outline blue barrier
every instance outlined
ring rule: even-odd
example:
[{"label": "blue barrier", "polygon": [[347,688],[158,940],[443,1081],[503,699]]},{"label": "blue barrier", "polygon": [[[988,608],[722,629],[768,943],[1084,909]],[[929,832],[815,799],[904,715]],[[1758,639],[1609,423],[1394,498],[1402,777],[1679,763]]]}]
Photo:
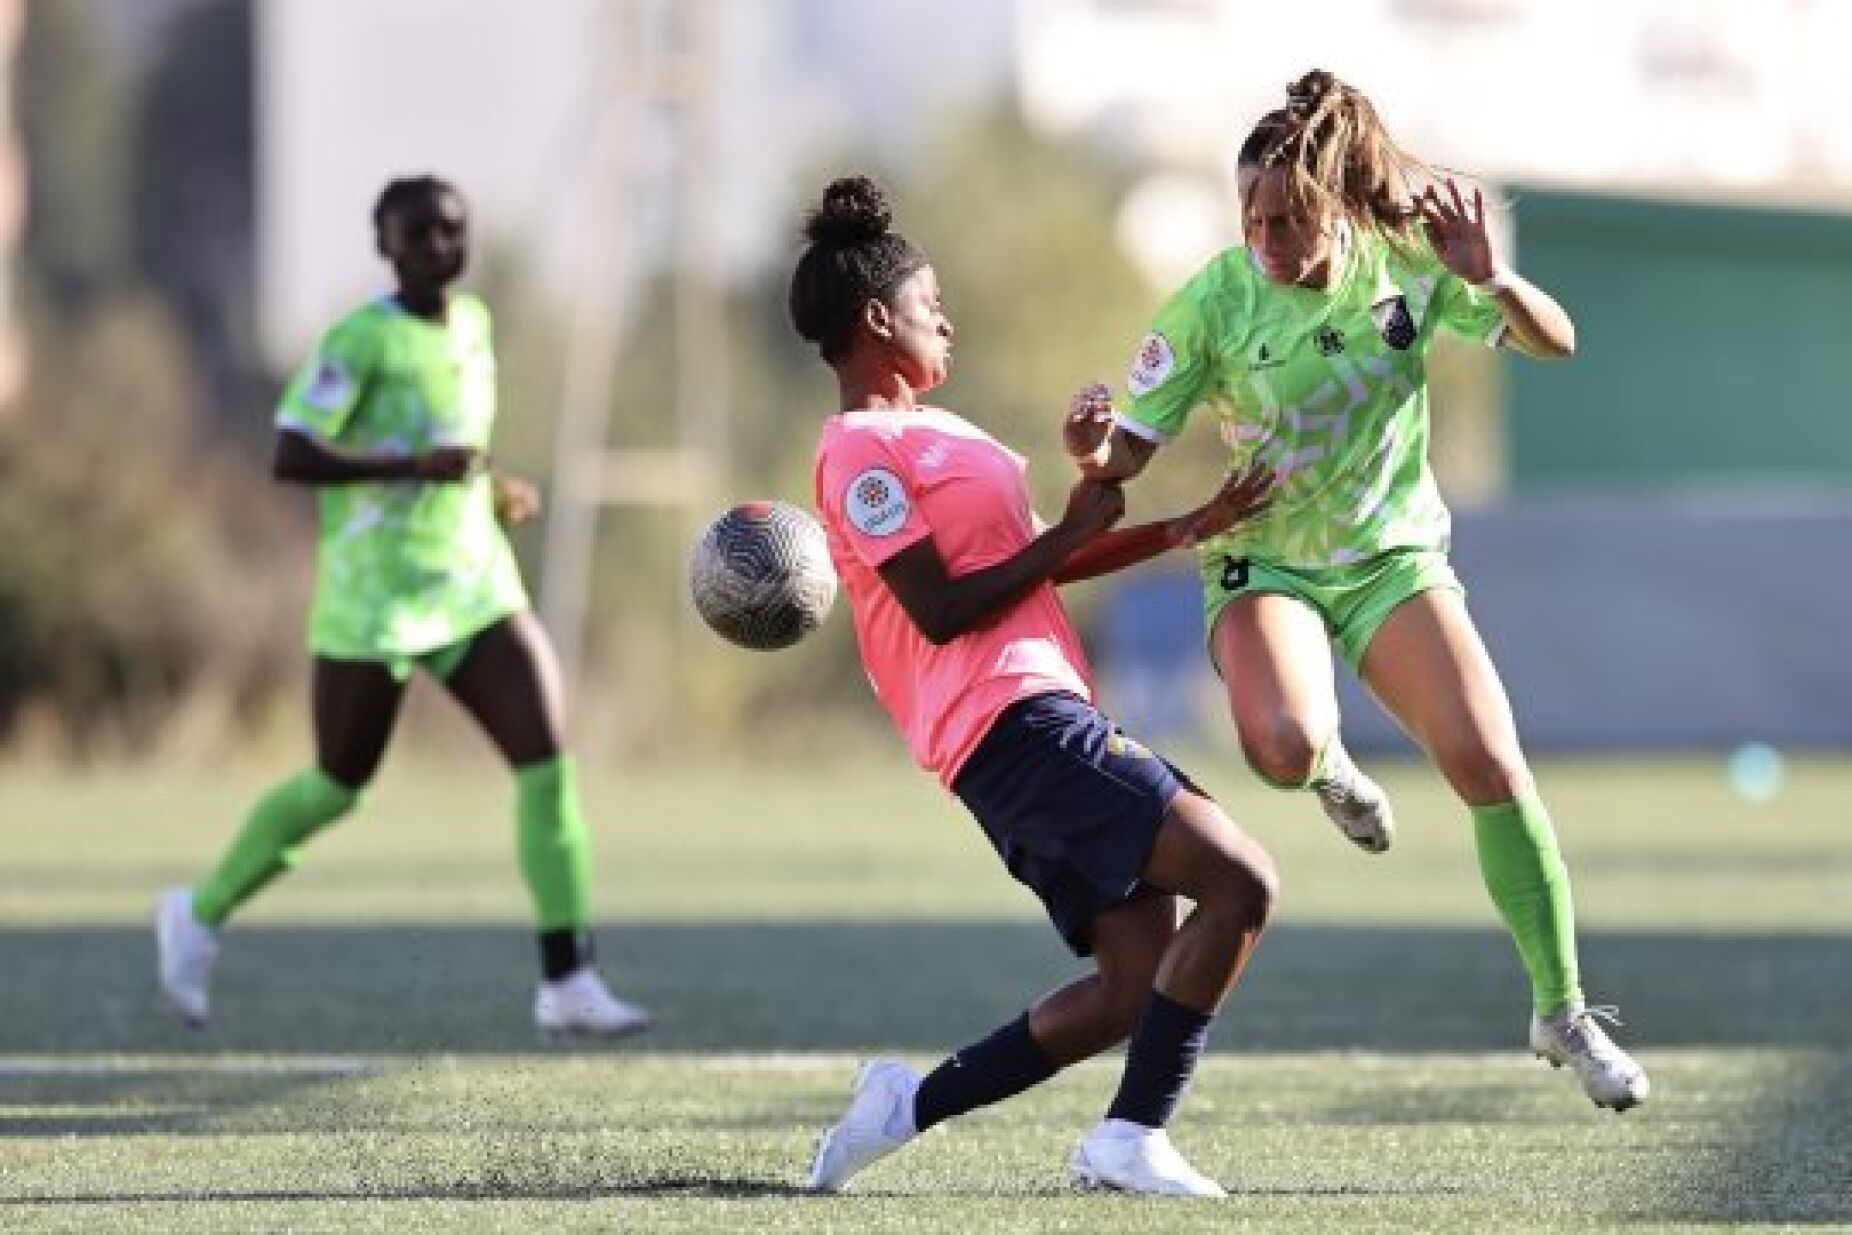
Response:
[{"label": "blue barrier", "polygon": [[[1528,748],[1559,752],[1733,748],[1743,743],[1840,750],[1852,747],[1852,501],[1839,499],[1760,501],[1670,499],[1515,505],[1456,518],[1454,561],[1468,588],[1468,603],[1506,683]],[[1191,736],[1228,723],[1221,692],[1204,654],[1196,573],[1181,563],[1118,581],[1100,607],[1093,642],[1107,708],[1133,732],[1158,740]],[[1346,739],[1357,750],[1409,750],[1409,742],[1364,689],[1339,666]]]}]

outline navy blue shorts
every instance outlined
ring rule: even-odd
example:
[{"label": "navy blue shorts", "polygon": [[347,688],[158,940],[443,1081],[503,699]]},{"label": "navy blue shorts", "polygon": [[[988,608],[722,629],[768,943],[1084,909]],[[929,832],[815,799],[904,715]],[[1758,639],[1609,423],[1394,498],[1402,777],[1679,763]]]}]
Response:
[{"label": "navy blue shorts", "polygon": [[1140,882],[1159,829],[1175,797],[1191,783],[1163,759],[1129,738],[1087,702],[1069,693],[1050,693],[1022,699],[1003,711],[961,768],[951,788],[981,825],[1012,876],[1039,896],[1059,934],[1078,957],[1092,955],[1092,920],[1104,911],[1157,892]]}]

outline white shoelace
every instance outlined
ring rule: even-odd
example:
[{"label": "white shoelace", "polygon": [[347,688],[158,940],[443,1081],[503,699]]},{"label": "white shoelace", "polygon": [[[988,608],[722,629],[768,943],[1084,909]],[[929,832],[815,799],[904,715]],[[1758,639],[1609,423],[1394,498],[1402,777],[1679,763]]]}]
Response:
[{"label": "white shoelace", "polygon": [[1326,778],[1314,783],[1312,789],[1325,801],[1341,808],[1356,804],[1357,796],[1349,784]]},{"label": "white shoelace", "polygon": [[1613,1042],[1599,1022],[1604,1021],[1616,1027],[1624,1027],[1616,1005],[1588,1005],[1569,1018],[1565,1026],[1565,1033],[1572,1045],[1579,1039],[1589,1055],[1606,1060],[1627,1058],[1624,1052]]}]

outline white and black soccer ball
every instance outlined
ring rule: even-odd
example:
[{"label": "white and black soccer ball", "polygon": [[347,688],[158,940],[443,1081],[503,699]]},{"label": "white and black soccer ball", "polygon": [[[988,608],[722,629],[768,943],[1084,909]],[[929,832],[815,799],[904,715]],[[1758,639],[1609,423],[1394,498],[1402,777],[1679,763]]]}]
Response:
[{"label": "white and black soccer ball", "polygon": [[711,524],[692,551],[689,567],[690,590],[695,607],[709,627],[728,641],[749,649],[768,650],[792,646],[823,622],[832,604],[838,584],[822,526],[806,510],[782,501],[755,501],[733,506]]}]

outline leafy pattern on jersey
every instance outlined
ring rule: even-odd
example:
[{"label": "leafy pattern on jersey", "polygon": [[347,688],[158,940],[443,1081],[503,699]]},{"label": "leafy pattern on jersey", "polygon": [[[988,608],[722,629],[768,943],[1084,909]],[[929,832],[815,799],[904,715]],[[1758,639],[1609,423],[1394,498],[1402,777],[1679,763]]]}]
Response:
[{"label": "leafy pattern on jersey", "polygon": [[[528,604],[510,544],[495,517],[492,484],[485,473],[459,483],[381,482],[323,487],[317,493],[320,536],[315,596],[308,623],[308,646],[318,655],[344,659],[393,659],[420,655],[458,642]],[[441,446],[489,447],[496,412],[495,371],[489,313],[478,299],[454,296],[444,323],[409,315],[387,299],[372,302],[348,314],[331,328],[286,391],[277,412],[278,425],[350,449],[415,453]]]}]

